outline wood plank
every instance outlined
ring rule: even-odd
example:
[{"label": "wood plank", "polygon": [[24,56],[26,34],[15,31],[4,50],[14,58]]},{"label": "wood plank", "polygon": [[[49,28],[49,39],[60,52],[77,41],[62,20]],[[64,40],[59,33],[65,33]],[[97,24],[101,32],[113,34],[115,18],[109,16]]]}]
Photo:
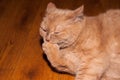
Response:
[{"label": "wood plank", "polygon": [[97,15],[106,11],[106,10],[113,9],[120,9],[120,0],[115,0],[113,4],[112,0],[33,0],[0,0],[0,80],[72,80],[75,78],[71,76],[66,74],[61,74],[53,71],[48,64],[41,48],[41,40],[40,42],[41,37],[39,35],[39,27],[45,12],[46,6],[50,1],[54,2],[59,8],[65,8],[74,9],[83,4],[85,5],[85,15],[90,16],[92,16]]}]

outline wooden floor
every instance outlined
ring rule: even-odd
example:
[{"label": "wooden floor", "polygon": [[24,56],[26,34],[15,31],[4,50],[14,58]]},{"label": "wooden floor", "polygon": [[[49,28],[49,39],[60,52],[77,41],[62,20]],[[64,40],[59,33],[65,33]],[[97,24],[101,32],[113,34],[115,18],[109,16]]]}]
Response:
[{"label": "wooden floor", "polygon": [[72,80],[75,78],[69,75],[63,74],[61,74],[56,72],[51,69],[46,60],[46,58],[43,54],[43,52],[41,48],[41,42],[39,34],[39,29],[40,23],[44,14],[46,6],[50,1],[54,2],[59,8],[65,8],[74,9],[83,4],[85,5],[85,15],[90,16],[99,15],[97,14],[103,13],[107,10],[112,9],[120,9],[120,0],[0,0],[0,80]]}]

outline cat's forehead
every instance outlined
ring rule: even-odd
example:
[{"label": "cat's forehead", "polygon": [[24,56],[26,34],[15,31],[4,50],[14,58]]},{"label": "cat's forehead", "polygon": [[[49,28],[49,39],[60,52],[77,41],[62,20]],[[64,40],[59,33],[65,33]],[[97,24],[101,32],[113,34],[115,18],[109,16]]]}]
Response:
[{"label": "cat's forehead", "polygon": [[46,14],[43,21],[48,25],[53,24],[51,25],[61,24],[59,23],[64,23],[67,19],[67,18],[71,13],[71,11],[67,10],[56,10],[50,13],[46,13]]},{"label": "cat's forehead", "polygon": [[55,10],[47,14],[51,14],[62,15],[67,15],[71,13],[72,11],[73,10],[63,9],[55,9]]},{"label": "cat's forehead", "polygon": [[69,10],[55,9],[57,10],[52,11],[54,12],[46,13],[46,18],[51,19],[57,20],[58,18],[58,20],[65,19],[69,14],[70,16],[71,11]]}]

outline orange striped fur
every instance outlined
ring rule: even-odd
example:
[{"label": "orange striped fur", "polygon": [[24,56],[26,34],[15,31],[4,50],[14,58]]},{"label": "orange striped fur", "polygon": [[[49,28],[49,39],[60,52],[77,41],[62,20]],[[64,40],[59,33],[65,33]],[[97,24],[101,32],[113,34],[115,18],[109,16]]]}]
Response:
[{"label": "orange striped fur", "polygon": [[48,60],[51,62],[52,66],[59,70],[60,71],[69,72],[67,73],[75,74],[75,80],[120,80],[120,10],[110,10],[104,13],[97,16],[91,17],[84,16],[83,11],[84,11],[84,7],[82,6],[78,8],[75,10],[70,10],[58,9],[53,3],[49,3],[47,8],[46,10],[46,14],[41,24],[40,31],[40,35],[44,38],[44,42],[42,46],[44,51],[47,56]]}]

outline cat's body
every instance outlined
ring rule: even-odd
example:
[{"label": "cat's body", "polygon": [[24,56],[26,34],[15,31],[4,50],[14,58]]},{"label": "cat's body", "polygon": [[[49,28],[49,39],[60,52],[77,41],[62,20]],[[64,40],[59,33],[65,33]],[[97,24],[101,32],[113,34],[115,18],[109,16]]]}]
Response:
[{"label": "cat's body", "polygon": [[120,10],[113,10],[107,11],[107,12],[97,16],[93,17],[85,17],[82,12],[83,11],[83,7],[81,7],[73,11],[71,10],[65,10],[57,9],[54,4],[50,3],[48,6],[46,16],[43,21],[40,29],[40,33],[44,40],[43,49],[52,65],[57,69],[61,71],[64,71],[73,74],[77,75],[76,76],[75,80],[120,80],[120,34],[120,22],[119,24],[120,18]]}]

